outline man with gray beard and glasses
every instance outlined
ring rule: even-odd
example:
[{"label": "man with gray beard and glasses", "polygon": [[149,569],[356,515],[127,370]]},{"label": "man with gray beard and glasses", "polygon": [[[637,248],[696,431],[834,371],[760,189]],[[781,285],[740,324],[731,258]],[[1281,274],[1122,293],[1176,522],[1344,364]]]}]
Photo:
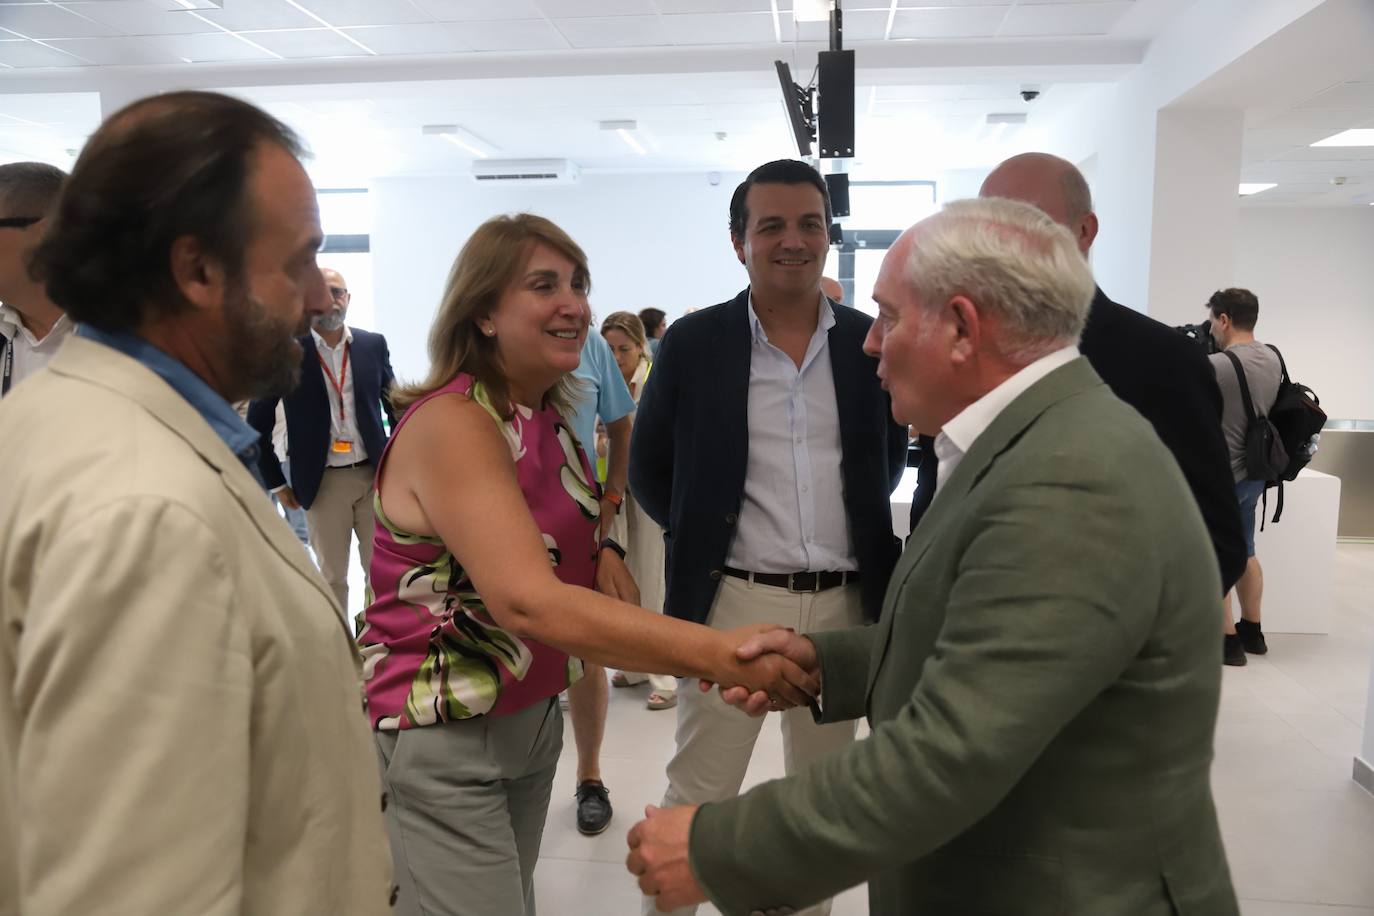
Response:
[{"label": "man with gray beard and glasses", "polygon": [[387,913],[393,894],[377,774],[362,703],[357,654],[328,587],[274,510],[256,478],[258,437],[229,404],[289,392],[297,385],[307,318],[328,312],[329,295],[315,259],[322,240],[314,188],[301,165],[301,144],[287,127],[245,102],[206,92],[173,92],[137,102],[109,117],[85,145],[33,260],[48,297],[80,326],[50,363],[0,403],[0,701],[0,916],[184,913],[265,916]]},{"label": "man with gray beard and glasses", "polygon": [[[347,617],[349,609],[348,571],[352,539],[356,535],[362,568],[368,574],[375,531],[373,500],[375,471],[396,418],[388,394],[394,380],[385,337],[344,324],[351,297],[345,278],[336,270],[325,268],[321,271],[331,304],[323,314],[312,317],[310,332],[299,340],[303,351],[299,384],[283,397],[271,396],[253,402],[246,418],[260,436],[258,467],[266,485],[286,509],[305,508],[311,545],[321,571]],[[285,468],[275,453],[272,442],[279,400],[284,408],[288,457]]]}]

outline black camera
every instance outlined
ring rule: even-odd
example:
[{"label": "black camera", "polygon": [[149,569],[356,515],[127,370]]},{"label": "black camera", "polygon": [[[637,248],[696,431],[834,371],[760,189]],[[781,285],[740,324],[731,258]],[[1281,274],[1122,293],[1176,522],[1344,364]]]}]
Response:
[{"label": "black camera", "polygon": [[1210,354],[1221,352],[1210,333],[1210,321],[1203,321],[1193,325],[1186,324],[1178,326],[1174,329],[1201,347],[1205,353]]}]

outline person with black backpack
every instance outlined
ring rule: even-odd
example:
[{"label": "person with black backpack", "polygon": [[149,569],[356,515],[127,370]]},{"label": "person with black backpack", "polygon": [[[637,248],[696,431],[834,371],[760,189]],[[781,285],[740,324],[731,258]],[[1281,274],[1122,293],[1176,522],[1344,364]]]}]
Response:
[{"label": "person with black backpack", "polygon": [[1278,351],[1255,340],[1254,331],[1259,309],[1257,297],[1248,289],[1232,288],[1215,292],[1208,301],[1211,335],[1222,352],[1210,355],[1223,400],[1222,429],[1229,451],[1247,547],[1247,566],[1235,588],[1242,609],[1239,623],[1233,620],[1231,592],[1225,596],[1225,640],[1222,660],[1228,665],[1246,665],[1246,653],[1262,655],[1268,652],[1261,626],[1262,568],[1255,554],[1254,534],[1256,506],[1268,483],[1280,479],[1288,458],[1268,416],[1277,398],[1284,375]]}]

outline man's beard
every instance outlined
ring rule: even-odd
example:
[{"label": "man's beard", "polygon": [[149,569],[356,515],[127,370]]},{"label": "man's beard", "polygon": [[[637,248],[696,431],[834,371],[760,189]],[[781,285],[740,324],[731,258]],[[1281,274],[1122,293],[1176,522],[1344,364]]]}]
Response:
[{"label": "man's beard", "polygon": [[307,332],[304,323],[275,318],[263,303],[244,292],[237,305],[226,310],[228,333],[226,347],[229,364],[236,374],[235,387],[250,398],[283,397],[294,391],[300,378],[302,351],[294,336]]}]

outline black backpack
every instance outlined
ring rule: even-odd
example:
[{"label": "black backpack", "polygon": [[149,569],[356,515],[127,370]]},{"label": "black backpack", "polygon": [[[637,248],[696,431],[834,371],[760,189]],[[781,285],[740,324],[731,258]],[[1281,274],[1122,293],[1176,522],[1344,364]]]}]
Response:
[{"label": "black backpack", "polygon": [[1315,450],[1309,447],[1312,438],[1321,431],[1328,418],[1319,405],[1319,400],[1311,389],[1291,380],[1281,353],[1272,345],[1268,345],[1280,361],[1282,377],[1275,402],[1267,416],[1283,443],[1289,459],[1278,479],[1291,482],[1310,461]]},{"label": "black backpack", "polygon": [[[1224,351],[1235,370],[1247,419],[1245,442],[1247,479],[1264,481],[1267,489],[1277,485],[1279,490],[1274,522],[1279,522],[1283,508],[1283,483],[1294,479],[1309,462],[1315,450],[1310,443],[1326,422],[1326,414],[1321,410],[1316,396],[1311,389],[1291,381],[1281,354],[1274,345],[1268,345],[1279,359],[1282,374],[1275,402],[1265,416],[1256,413],[1241,363],[1234,353]],[[1261,515],[1261,530],[1264,524],[1263,516],[1267,510],[1267,491]]]}]

